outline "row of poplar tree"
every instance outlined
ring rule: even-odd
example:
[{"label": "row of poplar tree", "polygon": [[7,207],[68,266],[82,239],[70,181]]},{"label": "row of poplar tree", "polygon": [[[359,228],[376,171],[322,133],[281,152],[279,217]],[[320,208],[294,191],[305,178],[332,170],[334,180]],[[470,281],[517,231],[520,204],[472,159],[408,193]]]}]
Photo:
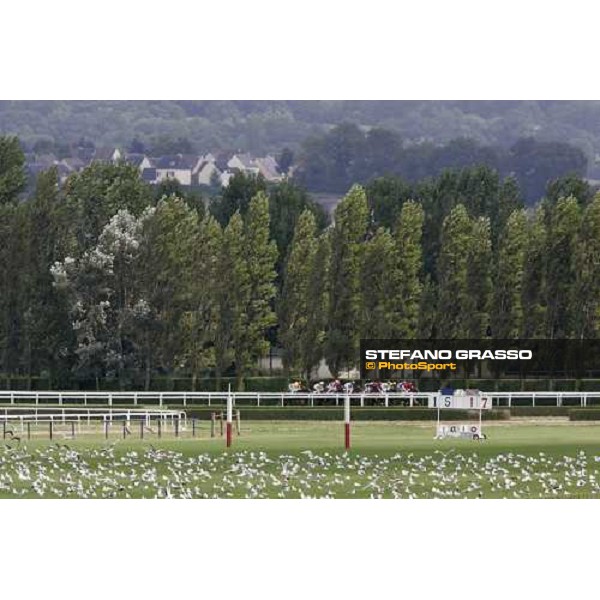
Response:
[{"label": "row of poplar tree", "polygon": [[424,257],[426,218],[423,204],[412,199],[403,203],[394,228],[373,227],[365,190],[355,186],[336,209],[334,227],[317,237],[311,216],[305,213],[300,219],[286,266],[281,303],[280,335],[290,366],[306,373],[322,354],[334,372],[356,364],[360,338],[440,339],[597,338],[600,333],[600,193],[585,203],[572,196],[558,198],[554,204],[546,200],[533,209],[516,208],[505,215],[495,236],[488,215],[472,216],[462,202],[454,205],[442,220],[433,271],[427,272]]},{"label": "row of poplar tree", "polygon": [[194,381],[211,370],[218,376],[234,370],[240,384],[274,343],[282,347],[285,369],[306,378],[323,357],[334,374],[356,365],[360,338],[598,338],[600,327],[600,194],[594,197],[579,179],[554,181],[543,201],[531,208],[522,207],[514,181],[483,167],[451,172],[412,187],[396,178],[378,178],[365,187],[354,186],[336,207],[331,225],[292,183],[270,188],[257,179],[241,177],[206,209],[181,193],[164,194],[157,200],[132,166],[94,164],[60,185],[53,169],[38,176],[34,194],[23,200],[22,160],[10,161],[6,143],[0,146],[0,372],[33,376],[48,372],[58,384],[72,377],[115,378],[123,388],[134,381],[148,389],[153,374],[187,373]]}]

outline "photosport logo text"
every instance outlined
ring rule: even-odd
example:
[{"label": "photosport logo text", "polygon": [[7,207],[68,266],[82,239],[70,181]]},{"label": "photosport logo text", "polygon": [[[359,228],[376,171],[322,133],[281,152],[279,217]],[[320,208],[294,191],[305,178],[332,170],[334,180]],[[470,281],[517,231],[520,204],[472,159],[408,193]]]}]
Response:
[{"label": "photosport logo text", "polygon": [[361,341],[359,362],[362,377],[372,379],[394,376],[400,372],[407,376],[419,376],[424,373],[441,376],[476,377],[480,379],[521,378],[591,378],[600,376],[600,340],[541,340],[537,339],[523,340],[419,340],[370,339]]}]

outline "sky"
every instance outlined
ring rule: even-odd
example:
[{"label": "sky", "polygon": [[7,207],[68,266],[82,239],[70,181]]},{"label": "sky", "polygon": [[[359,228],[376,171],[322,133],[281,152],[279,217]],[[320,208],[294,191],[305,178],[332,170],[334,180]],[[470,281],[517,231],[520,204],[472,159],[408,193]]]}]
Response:
[{"label": "sky", "polygon": [[30,0],[3,7],[3,30],[0,45],[3,49],[2,79],[0,95],[6,98],[85,99],[340,99],[538,99],[582,99],[597,96],[591,61],[596,54],[597,21],[590,16],[589,3],[581,0],[552,4],[508,0],[497,2],[423,0],[392,3],[381,0],[337,3],[330,0],[281,1],[267,0],[217,2],[157,1],[90,0],[84,4],[70,0],[56,0],[51,3]]}]

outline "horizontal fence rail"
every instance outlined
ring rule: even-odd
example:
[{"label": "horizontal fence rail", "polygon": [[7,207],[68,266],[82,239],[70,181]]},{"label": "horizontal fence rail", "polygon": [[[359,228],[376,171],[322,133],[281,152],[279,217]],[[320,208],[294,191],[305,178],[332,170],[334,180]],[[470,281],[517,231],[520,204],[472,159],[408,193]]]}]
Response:
[{"label": "horizontal fence rail", "polygon": [[59,422],[65,423],[70,421],[83,422],[99,421],[108,422],[123,420],[127,422],[141,420],[148,422],[154,419],[160,419],[164,421],[182,420],[186,420],[186,413],[179,410],[151,409],[122,409],[100,408],[68,407],[27,407],[15,405],[0,407],[0,423],[5,422]]},{"label": "horizontal fence rail", "polygon": [[[21,406],[33,405],[41,409],[44,404],[63,406],[67,409],[69,405],[76,407],[95,405],[110,407],[117,405],[166,407],[175,405],[184,407],[203,406],[225,406],[228,392],[88,392],[66,391],[13,391],[1,390],[0,395],[0,405]],[[592,392],[569,392],[538,391],[534,392],[481,392],[491,399],[493,407],[532,406],[585,406],[600,405],[600,391]],[[332,393],[284,392],[280,393],[266,392],[232,392],[234,403],[241,406],[318,406],[327,405],[342,406],[346,393]],[[413,406],[427,407],[431,397],[435,397],[438,393],[354,393],[349,395],[353,406]]]}]

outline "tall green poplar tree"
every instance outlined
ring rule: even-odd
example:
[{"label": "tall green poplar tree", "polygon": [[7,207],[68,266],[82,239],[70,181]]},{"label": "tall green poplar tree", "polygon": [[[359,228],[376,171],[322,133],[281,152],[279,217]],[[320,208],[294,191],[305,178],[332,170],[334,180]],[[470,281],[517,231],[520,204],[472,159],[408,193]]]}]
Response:
[{"label": "tall green poplar tree", "polygon": [[407,201],[403,205],[399,215],[394,234],[396,249],[396,255],[395,264],[392,270],[392,285],[388,293],[393,299],[395,304],[391,327],[388,333],[388,337],[410,339],[416,337],[418,330],[420,306],[423,289],[421,279],[423,267],[422,238],[424,219],[424,213],[421,204],[413,201]]},{"label": "tall green poplar tree", "polygon": [[222,243],[222,230],[215,218],[208,213],[199,224],[198,236],[193,249],[193,268],[189,304],[182,316],[181,326],[182,330],[182,345],[180,353],[181,362],[189,367],[192,375],[192,389],[196,390],[196,383],[201,370],[215,365],[215,329],[218,297],[217,295],[219,278],[223,276],[219,259],[220,247]]},{"label": "tall green poplar tree", "polygon": [[525,262],[523,272],[523,280],[521,298],[523,310],[523,321],[521,337],[528,338],[545,338],[546,307],[544,302],[546,282],[546,273],[545,269],[547,236],[546,217],[546,207],[540,206],[527,224],[527,241],[525,247]]},{"label": "tall green poplar tree", "polygon": [[327,314],[330,285],[331,238],[330,231],[326,230],[317,240],[317,246],[310,274],[308,293],[309,299],[307,327],[303,343],[300,349],[302,366],[307,378],[310,378],[311,371],[322,359],[324,351],[325,333],[327,325]]},{"label": "tall green poplar tree", "polygon": [[496,271],[493,292],[493,308],[491,322],[492,335],[497,339],[512,339],[520,337],[523,327],[524,319],[522,298],[523,284],[528,236],[528,226],[526,212],[521,209],[513,212],[509,217],[499,238]]},{"label": "tall green poplar tree", "polygon": [[436,325],[437,337],[447,339],[464,338],[468,336],[469,324],[469,316],[466,311],[470,307],[469,286],[469,261],[473,244],[473,226],[465,207],[460,204],[453,208],[443,222],[442,228],[440,254],[437,265],[438,285],[438,307]]},{"label": "tall green poplar tree", "polygon": [[573,306],[574,326],[573,335],[579,339],[596,338],[600,335],[600,194],[596,194],[592,201],[588,204],[584,212],[574,254],[575,278],[573,300]]},{"label": "tall green poplar tree", "polygon": [[329,301],[327,338],[325,348],[326,360],[331,371],[336,374],[344,367],[351,367],[358,360],[361,309],[362,305],[361,294],[361,253],[368,226],[368,208],[364,188],[355,184],[335,209],[334,225],[331,236],[330,288]]},{"label": "tall green poplar tree", "polygon": [[258,359],[268,353],[269,343],[266,338],[267,331],[278,322],[273,307],[276,290],[274,282],[276,275],[275,266],[277,258],[277,246],[270,236],[269,200],[265,193],[259,192],[250,202],[244,221],[244,238],[246,269],[248,276],[248,302],[245,308],[246,326],[244,334],[235,344],[236,370],[239,390],[242,386],[243,377],[247,371],[255,365]]},{"label": "tall green poplar tree", "polygon": [[70,355],[75,341],[68,317],[68,307],[62,295],[57,293],[52,284],[53,280],[50,269],[53,264],[76,251],[76,212],[60,192],[57,171],[53,168],[38,175],[34,195],[26,204],[28,224],[25,259],[26,263],[23,274],[27,282],[27,293],[24,298],[23,355],[25,372],[30,376],[47,369],[52,380],[64,381],[70,364]]},{"label": "tall green poplar tree", "polygon": [[246,326],[246,318],[245,309],[248,303],[250,285],[246,257],[244,238],[244,224],[241,215],[238,210],[233,215],[224,230],[219,262],[221,272],[221,276],[216,283],[217,302],[216,307],[215,361],[217,384],[234,359],[234,349],[244,334]]},{"label": "tall green poplar tree", "polygon": [[13,203],[0,204],[0,363],[2,371],[9,376],[18,373],[22,366],[24,356],[22,330],[24,326],[26,317],[25,301],[28,292],[27,285],[27,266],[26,262],[27,250],[27,205]]},{"label": "tall green poplar tree", "polygon": [[196,280],[194,254],[198,240],[198,213],[182,199],[174,195],[160,199],[155,208],[148,209],[143,213],[141,246],[137,274],[144,298],[148,304],[148,311],[139,327],[138,345],[143,348],[144,386],[148,386],[152,370],[159,367],[171,371],[182,368],[181,354],[184,348],[183,316],[189,312],[194,296],[193,289]]},{"label": "tall green poplar tree", "polygon": [[546,317],[546,335],[549,339],[568,337],[572,334],[574,325],[573,302],[573,291],[576,274],[574,257],[576,236],[580,225],[581,216],[580,207],[575,197],[560,198],[550,210],[550,217],[546,248],[546,270],[545,303],[547,308]]},{"label": "tall green poplar tree", "polygon": [[315,218],[311,211],[305,209],[298,219],[284,272],[284,281],[279,308],[279,338],[283,346],[283,364],[286,371],[295,370],[300,370],[304,367],[303,358],[303,348],[307,342],[306,337],[311,316],[310,305],[313,300],[310,296],[312,271],[315,266],[315,257],[318,247]]},{"label": "tall green poplar tree", "polygon": [[471,243],[468,255],[467,276],[467,306],[466,310],[467,326],[467,337],[474,339],[481,339],[486,336],[490,322],[490,315],[492,288],[492,255],[490,222],[488,217],[479,217],[473,222],[472,229]]},{"label": "tall green poplar tree", "polygon": [[361,328],[361,337],[379,339],[388,337],[394,324],[395,310],[397,306],[396,299],[390,282],[396,266],[397,255],[393,237],[387,229],[379,228],[372,237],[364,244],[360,278],[362,307]]}]

